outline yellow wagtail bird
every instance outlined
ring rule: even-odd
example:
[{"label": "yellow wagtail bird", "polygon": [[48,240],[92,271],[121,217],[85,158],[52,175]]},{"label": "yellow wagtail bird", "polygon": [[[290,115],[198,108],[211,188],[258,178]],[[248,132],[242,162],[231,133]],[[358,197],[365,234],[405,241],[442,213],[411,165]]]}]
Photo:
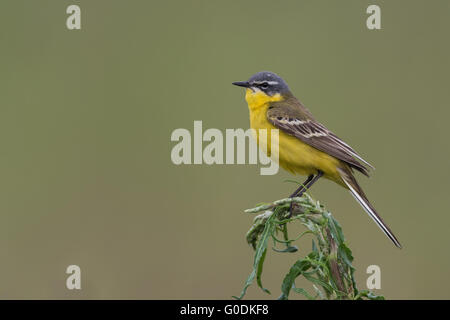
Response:
[{"label": "yellow wagtail bird", "polygon": [[[267,137],[271,137],[270,130],[279,129],[279,163],[282,168],[294,174],[307,175],[307,180],[289,197],[299,197],[315,183],[322,176],[331,180],[349,190],[354,197],[387,236],[397,247],[401,248],[399,241],[377,213],[353,175],[353,168],[369,177],[368,167],[374,168],[353,150],[352,148],[324,126],[315,120],[310,112],[291,92],[285,81],[277,75],[271,72],[263,71],[254,75],[247,81],[232,83],[235,85],[246,88],[246,93],[245,97],[249,107],[251,128],[259,132],[259,129],[267,129]],[[270,143],[267,143],[267,153],[270,157]],[[257,139],[259,144],[259,133]]]}]

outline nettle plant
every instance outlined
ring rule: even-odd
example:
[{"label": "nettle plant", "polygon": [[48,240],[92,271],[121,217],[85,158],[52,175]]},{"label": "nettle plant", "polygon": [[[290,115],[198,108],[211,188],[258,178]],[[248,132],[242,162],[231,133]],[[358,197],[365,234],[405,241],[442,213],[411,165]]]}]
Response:
[{"label": "nettle plant", "polygon": [[[256,278],[257,284],[263,291],[270,294],[269,290],[262,286],[262,273],[270,239],[273,244],[272,250],[284,253],[293,253],[299,250],[292,243],[307,234],[313,235],[311,252],[298,260],[290,267],[282,282],[280,300],[287,300],[292,291],[302,295],[308,299],[384,299],[384,297],[377,295],[367,290],[358,291],[354,277],[355,269],[352,265],[353,257],[350,248],[346,245],[344,236],[340,225],[324,207],[305,193],[302,197],[287,198],[270,203],[262,204],[254,208],[245,210],[246,213],[261,213],[254,218],[254,222],[246,236],[247,241],[253,248],[255,252],[252,272],[247,279],[240,296],[232,296],[237,299],[241,299],[245,296],[247,289]],[[307,229],[296,237],[291,240],[288,235],[288,224],[298,222]],[[295,280],[302,276],[311,283],[314,293],[310,293],[306,289],[296,287]],[[292,214],[289,218],[291,202],[294,204]]]}]

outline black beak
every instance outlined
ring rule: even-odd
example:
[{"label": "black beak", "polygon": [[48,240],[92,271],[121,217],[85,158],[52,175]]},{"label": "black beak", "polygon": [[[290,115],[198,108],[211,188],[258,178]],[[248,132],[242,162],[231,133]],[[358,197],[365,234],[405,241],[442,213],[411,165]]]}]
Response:
[{"label": "black beak", "polygon": [[240,82],[234,82],[231,84],[238,86],[247,88],[251,86],[250,85],[248,81],[244,81]]}]

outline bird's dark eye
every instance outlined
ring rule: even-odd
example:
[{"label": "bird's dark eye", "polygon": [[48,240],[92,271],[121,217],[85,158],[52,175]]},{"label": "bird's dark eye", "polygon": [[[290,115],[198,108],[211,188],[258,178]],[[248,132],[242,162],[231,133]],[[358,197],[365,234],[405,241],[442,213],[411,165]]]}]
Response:
[{"label": "bird's dark eye", "polygon": [[267,89],[269,86],[270,85],[266,82],[262,83],[260,86],[260,88],[265,89]]}]

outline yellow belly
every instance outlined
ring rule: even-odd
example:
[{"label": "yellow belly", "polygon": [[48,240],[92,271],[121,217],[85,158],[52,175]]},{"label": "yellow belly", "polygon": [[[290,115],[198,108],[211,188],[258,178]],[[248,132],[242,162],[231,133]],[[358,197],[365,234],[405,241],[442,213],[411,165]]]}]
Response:
[{"label": "yellow belly", "polygon": [[[319,150],[312,147],[293,136],[287,134],[283,131],[279,129],[279,165],[286,170],[294,174],[306,175],[317,174],[318,170],[322,171],[325,177],[334,181],[342,185],[342,180],[337,169],[338,166],[342,166],[341,162],[337,159]],[[265,105],[258,108],[250,108],[250,126],[258,132],[258,129],[266,129],[268,138],[267,149],[268,156],[270,156],[271,150],[270,146],[271,144],[269,139],[271,135],[270,131],[277,128],[268,121],[266,116],[268,105]],[[259,144],[259,137],[258,133],[256,137]]]}]

